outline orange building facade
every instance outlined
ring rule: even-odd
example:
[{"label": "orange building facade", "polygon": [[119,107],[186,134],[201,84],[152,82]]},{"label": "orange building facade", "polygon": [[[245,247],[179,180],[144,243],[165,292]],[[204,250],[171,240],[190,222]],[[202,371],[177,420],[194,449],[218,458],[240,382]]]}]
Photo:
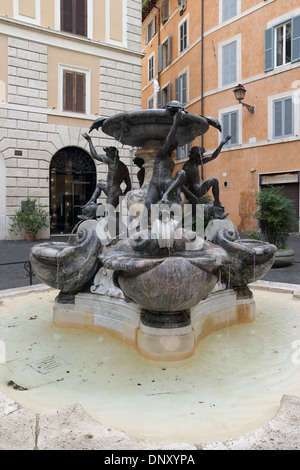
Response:
[{"label": "orange building facade", "polygon": [[[219,181],[222,201],[230,218],[241,231],[247,231],[256,227],[252,214],[256,210],[255,194],[268,183],[282,186],[286,196],[292,199],[299,217],[300,141],[300,8],[298,0],[161,0],[149,2],[149,9],[143,11],[142,46],[145,55],[142,61],[142,108],[163,107],[167,101],[176,99],[182,103],[187,111],[217,118],[222,126],[222,134],[212,126],[204,136],[196,138],[192,144],[206,148],[206,155],[210,155],[219,144],[222,138],[229,134],[233,137],[224,147],[218,158],[204,166],[204,178],[217,177]],[[175,158],[177,171],[187,159],[189,148],[180,148]],[[242,102],[235,98],[234,89],[241,83],[247,92]],[[245,107],[242,103],[250,104],[250,108]]]}]

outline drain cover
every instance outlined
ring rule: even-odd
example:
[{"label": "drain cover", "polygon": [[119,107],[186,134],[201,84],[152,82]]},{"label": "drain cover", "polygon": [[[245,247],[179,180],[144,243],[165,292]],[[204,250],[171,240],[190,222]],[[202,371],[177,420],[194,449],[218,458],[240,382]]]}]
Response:
[{"label": "drain cover", "polygon": [[47,374],[51,372],[55,369],[65,364],[65,362],[61,359],[56,356],[52,355],[54,356],[49,356],[45,358],[39,360],[33,363],[29,364],[29,366],[33,368],[36,371],[42,374]]}]

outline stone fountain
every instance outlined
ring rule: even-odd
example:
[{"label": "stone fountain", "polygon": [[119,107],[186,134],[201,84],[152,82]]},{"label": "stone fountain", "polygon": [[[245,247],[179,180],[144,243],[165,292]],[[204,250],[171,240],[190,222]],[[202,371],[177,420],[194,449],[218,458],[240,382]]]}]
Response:
[{"label": "stone fountain", "polygon": [[[79,328],[111,334],[135,348],[140,354],[149,359],[177,361],[191,356],[199,340],[214,331],[234,323],[251,322],[255,317],[255,305],[248,284],[262,277],[272,266],[276,247],[267,243],[241,240],[219,201],[218,182],[213,178],[203,185],[197,184],[198,171],[190,176],[188,170],[181,170],[174,176],[172,154],[176,147],[193,141],[213,126],[220,130],[220,124],[214,119],[188,113],[176,102],[171,102],[163,109],[122,113],[107,119],[101,118],[95,121],[89,130],[100,130],[123,144],[138,148],[135,161],[140,163],[140,187],[132,189],[128,178],[128,172],[114,147],[104,149],[106,155],[98,155],[88,134],[83,134],[89,144],[92,157],[108,165],[107,182],[100,185],[107,195],[107,205],[99,205],[95,198],[86,205],[87,213],[93,215],[85,218],[67,243],[46,242],[32,247],[31,262],[36,274],[43,282],[60,291],[55,303],[53,321],[57,327]],[[187,207],[192,207],[191,213],[196,214],[198,196],[213,187],[214,203],[204,208],[212,217],[204,233],[185,223]],[[210,158],[216,158],[224,144],[225,140]],[[126,183],[126,190],[122,192],[121,183]],[[122,214],[125,208],[126,224]],[[120,202],[116,202],[116,193]]]}]

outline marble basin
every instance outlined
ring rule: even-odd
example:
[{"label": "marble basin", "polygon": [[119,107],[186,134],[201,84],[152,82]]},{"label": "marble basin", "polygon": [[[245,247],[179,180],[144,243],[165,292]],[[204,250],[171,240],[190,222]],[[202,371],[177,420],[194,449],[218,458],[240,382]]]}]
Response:
[{"label": "marble basin", "polygon": [[121,241],[116,245],[115,249],[106,254],[103,259],[103,264],[105,268],[114,270],[116,280],[126,297],[134,301],[144,309],[152,312],[178,312],[187,311],[196,305],[212,291],[219,279],[219,267],[231,262],[223,249],[203,240],[197,236],[193,243],[193,249],[184,250],[182,239],[174,242],[174,246],[171,250],[150,249],[154,255],[150,256],[147,247],[144,253],[136,250],[136,242],[132,240]]},{"label": "marble basin", "polygon": [[30,258],[32,266],[37,276],[41,281],[54,288],[59,290],[63,293],[76,293],[94,276],[99,266],[98,254],[101,249],[101,243],[94,229],[90,228],[79,229],[68,243],[60,242],[46,242],[32,246]]},{"label": "marble basin", "polygon": [[226,283],[227,287],[232,287],[242,292],[243,290],[248,291],[247,285],[261,278],[269,271],[273,264],[275,258],[276,246],[260,240],[244,239],[236,238],[236,233],[232,231],[220,230],[214,238],[213,242],[222,247],[229,255],[231,259],[231,265],[222,267],[222,280]]}]

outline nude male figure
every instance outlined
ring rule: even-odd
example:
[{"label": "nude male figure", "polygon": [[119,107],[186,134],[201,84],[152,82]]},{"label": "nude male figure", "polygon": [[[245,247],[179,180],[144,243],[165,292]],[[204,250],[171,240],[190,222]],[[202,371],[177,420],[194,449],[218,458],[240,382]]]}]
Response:
[{"label": "nude male figure", "polygon": [[[106,182],[107,198],[106,202],[116,208],[119,203],[119,197],[126,194],[127,192],[131,190],[131,183],[128,169],[126,165],[119,159],[119,153],[116,147],[106,147],[103,149],[106,155],[99,155],[96,151],[91,138],[86,132],[81,135],[88,141],[90,149],[91,154],[94,159],[108,165],[107,181]],[[121,186],[124,181],[126,187],[124,191],[122,191]]]},{"label": "nude male figure", "polygon": [[[220,201],[219,194],[219,183],[217,178],[211,178],[201,183],[199,173],[199,167],[201,164],[205,164],[217,158],[223,147],[232,137],[228,136],[224,139],[223,139],[218,147],[211,156],[205,157],[203,158],[204,149],[199,147],[193,147],[190,152],[188,161],[183,165],[183,169],[185,172],[185,179],[182,190],[190,202],[190,193],[192,193],[198,199],[203,196],[212,188],[212,191],[214,199],[213,205],[214,205],[215,214],[224,217],[229,214],[222,214],[223,206]],[[195,202],[193,198],[191,202]]]},{"label": "nude male figure", "polygon": [[[180,198],[179,189],[185,177],[185,173],[183,170],[179,170],[173,179],[172,176],[175,165],[172,156],[173,151],[177,148],[178,144],[176,136],[177,129],[182,116],[182,111],[180,108],[175,110],[172,126],[161,148],[157,151],[154,164],[153,173],[146,197],[145,206],[150,213],[151,209],[151,205],[161,202],[172,203],[180,203]],[[171,185],[172,187],[172,191],[166,192]],[[167,192],[168,197],[165,196]]]}]

